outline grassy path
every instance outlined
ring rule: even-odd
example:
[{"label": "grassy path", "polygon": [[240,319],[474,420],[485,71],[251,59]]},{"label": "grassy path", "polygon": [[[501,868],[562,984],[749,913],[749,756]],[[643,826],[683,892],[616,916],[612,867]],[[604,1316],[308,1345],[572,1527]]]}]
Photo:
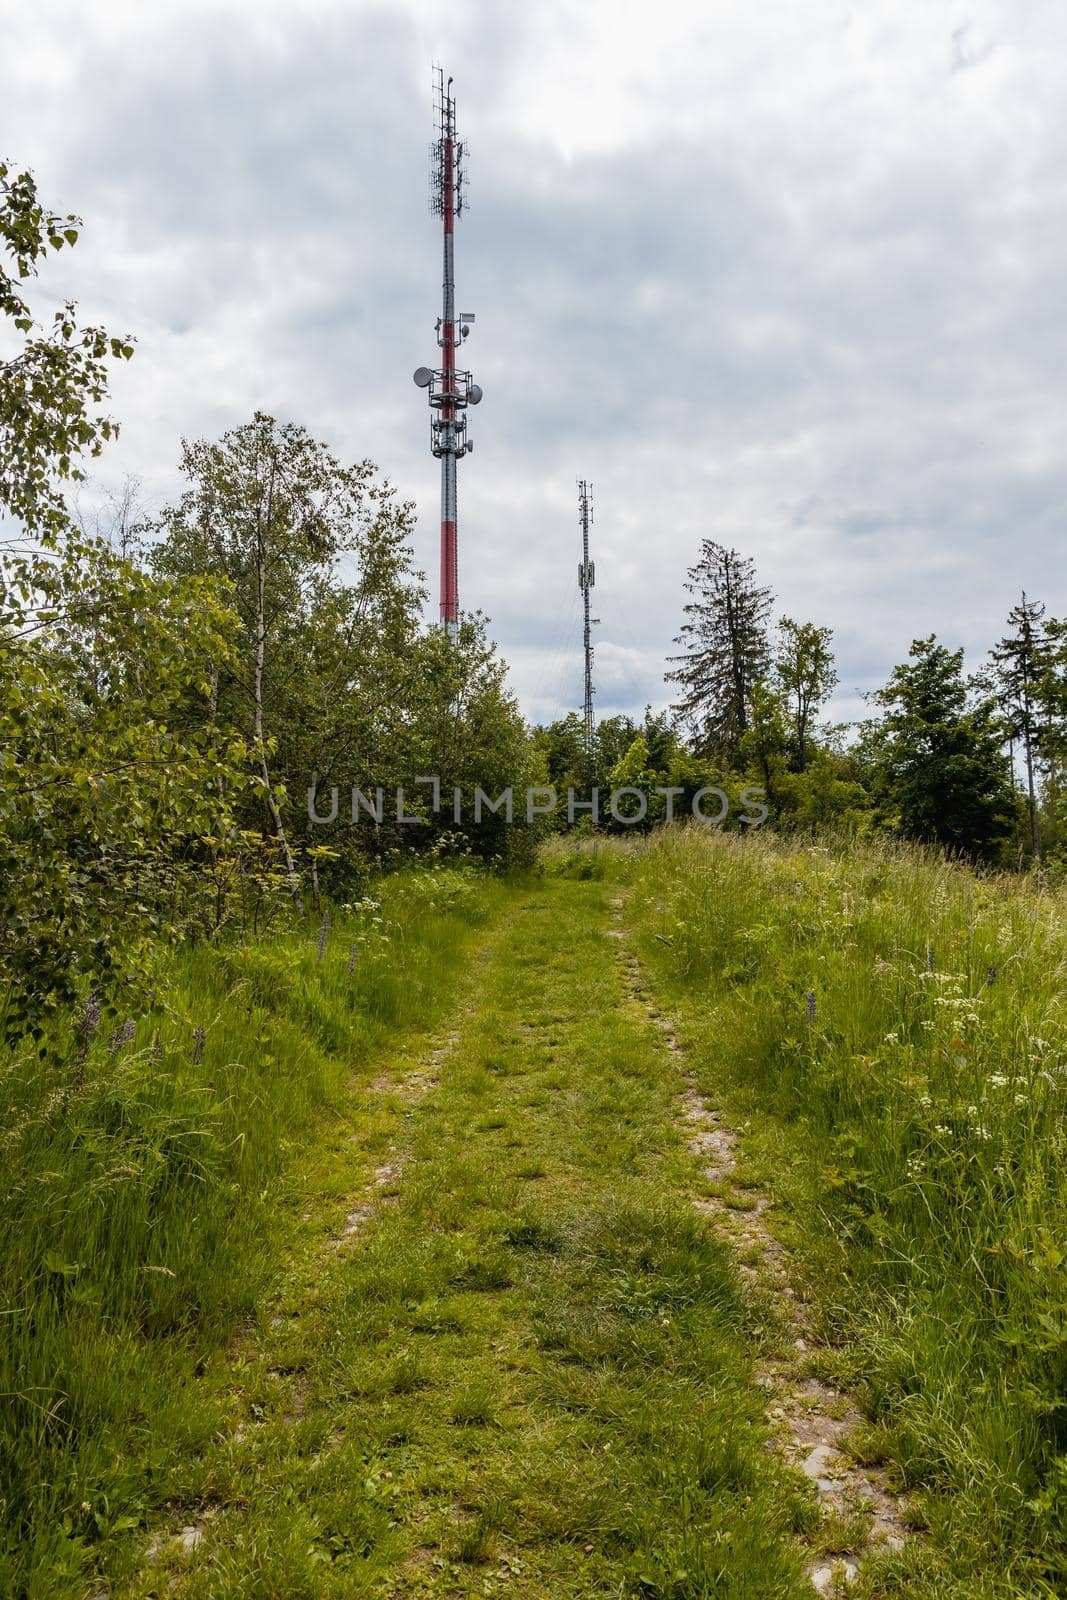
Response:
[{"label": "grassy path", "polygon": [[681,1070],[627,985],[612,934],[608,885],[550,879],[518,893],[484,942],[449,1030],[392,1065],[343,1137],[309,1161],[305,1246],[261,1336],[244,1340],[204,1380],[229,1396],[233,1427],[189,1476],[189,1492],[130,1580],[127,1594],[233,1597],[504,1595],[773,1600],[809,1594],[794,1541],[817,1513],[766,1451],[760,1392],[751,1382],[753,1362],[772,1337],[758,1296],[745,1286],[727,1249],[691,1205],[696,1166],[683,1132]]}]

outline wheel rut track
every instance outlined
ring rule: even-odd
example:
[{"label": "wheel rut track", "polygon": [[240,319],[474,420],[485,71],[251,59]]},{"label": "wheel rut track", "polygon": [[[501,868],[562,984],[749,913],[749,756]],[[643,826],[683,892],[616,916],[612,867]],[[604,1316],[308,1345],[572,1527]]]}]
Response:
[{"label": "wheel rut track", "polygon": [[[859,1464],[848,1452],[849,1439],[866,1419],[853,1397],[826,1384],[806,1370],[818,1346],[808,1309],[794,1286],[787,1252],[769,1229],[766,1216],[772,1202],[765,1190],[747,1189],[748,1209],[733,1209],[721,1195],[693,1194],[691,1203],[742,1256],[737,1267],[745,1279],[768,1294],[779,1321],[793,1341],[796,1357],[765,1357],[756,1362],[755,1383],[768,1396],[768,1414],[775,1427],[772,1445],[786,1462],[814,1484],[823,1512],[843,1516],[860,1511],[867,1522],[864,1536],[849,1549],[813,1555],[805,1565],[814,1592],[826,1595],[847,1594],[858,1576],[864,1556],[879,1548],[900,1549],[908,1536],[904,1503],[880,1469]],[[685,1058],[674,1023],[655,1008],[644,985],[642,968],[623,920],[625,900],[617,895],[610,903],[613,926],[609,930],[630,1000],[657,1030],[681,1077],[681,1121],[688,1149],[700,1165],[704,1181],[714,1186],[728,1182],[737,1168],[737,1136],[699,1088]]]}]

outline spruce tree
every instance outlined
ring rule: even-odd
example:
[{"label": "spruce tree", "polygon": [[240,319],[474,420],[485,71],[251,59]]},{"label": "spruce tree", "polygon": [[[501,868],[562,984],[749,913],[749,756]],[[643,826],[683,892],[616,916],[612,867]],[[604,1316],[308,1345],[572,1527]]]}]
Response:
[{"label": "spruce tree", "polygon": [[895,668],[888,684],[871,697],[886,713],[881,723],[867,728],[865,744],[884,809],[902,834],[978,859],[995,860],[1010,830],[1015,809],[1015,797],[1008,759],[1003,752],[1004,726],[992,696],[976,694],[976,683],[963,675],[963,650],[949,651],[932,636],[913,642],[909,662]]},{"label": "spruce tree", "polygon": [[689,570],[685,588],[692,598],[684,608],[685,620],[675,641],[683,652],[672,659],[666,681],[680,685],[681,697],[673,708],[691,729],[700,753],[735,759],[740,741],[749,726],[753,691],[769,670],[767,621],[774,598],[770,589],[757,583],[754,561],[709,539],[703,541],[701,559]]},{"label": "spruce tree", "polygon": [[1038,689],[1044,669],[1045,638],[1044,605],[1029,600],[1023,591],[1020,603],[1009,612],[1008,623],[1012,631],[991,650],[998,687],[1000,704],[1007,719],[1010,740],[1021,742],[1025,764],[1032,853],[1035,861],[1041,858],[1041,839],[1035,785],[1035,763],[1041,740],[1041,727]]}]

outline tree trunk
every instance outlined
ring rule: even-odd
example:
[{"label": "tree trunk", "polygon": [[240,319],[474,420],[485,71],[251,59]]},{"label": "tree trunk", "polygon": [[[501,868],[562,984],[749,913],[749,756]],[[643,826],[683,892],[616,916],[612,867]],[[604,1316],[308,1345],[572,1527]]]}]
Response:
[{"label": "tree trunk", "polygon": [[[299,883],[280,810],[273,794],[265,744],[263,716],[263,686],[265,659],[266,618],[266,592],[267,541],[269,530],[265,538],[261,521],[257,528],[257,577],[255,655],[253,689],[254,713],[254,737],[267,804],[272,818],[278,844],[284,859],[291,891],[295,897],[298,893]],[[268,531],[273,510],[273,477],[268,498],[267,513]]]},{"label": "tree trunk", "polygon": [[1030,712],[1028,692],[1024,690],[1024,705],[1026,716],[1026,723],[1024,731],[1024,748],[1027,777],[1028,800],[1031,834],[1032,855],[1035,861],[1041,861],[1041,844],[1035,792],[1033,755],[1032,746],[1032,731],[1030,725]]}]

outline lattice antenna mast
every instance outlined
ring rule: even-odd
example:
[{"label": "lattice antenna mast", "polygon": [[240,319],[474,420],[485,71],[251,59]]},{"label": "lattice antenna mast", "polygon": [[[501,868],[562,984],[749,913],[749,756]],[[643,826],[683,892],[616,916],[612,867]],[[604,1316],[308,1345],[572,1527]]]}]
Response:
[{"label": "lattice antenna mast", "polygon": [[436,139],[431,146],[430,203],[432,213],[443,219],[443,310],[436,326],[441,365],[433,369],[420,366],[413,375],[416,385],[427,389],[431,415],[431,451],[441,462],[441,525],[440,618],[451,640],[458,635],[458,555],[457,460],[473,450],[473,442],[467,435],[467,407],[480,402],[483,390],[472,381],[471,372],[457,368],[456,353],[469,335],[473,314],[455,313],[454,254],[454,225],[465,204],[467,146],[456,135],[456,111],[451,78],[445,79],[442,67],[434,67]]},{"label": "lattice antenna mast", "polygon": [[590,559],[590,528],[592,521],[592,486],[584,480],[579,480],[579,509],[582,540],[582,559],[578,571],[578,584],[583,597],[584,623],[584,733],[587,761],[592,766],[594,746],[593,675],[593,648],[591,636],[591,592],[595,582],[595,565]]}]

